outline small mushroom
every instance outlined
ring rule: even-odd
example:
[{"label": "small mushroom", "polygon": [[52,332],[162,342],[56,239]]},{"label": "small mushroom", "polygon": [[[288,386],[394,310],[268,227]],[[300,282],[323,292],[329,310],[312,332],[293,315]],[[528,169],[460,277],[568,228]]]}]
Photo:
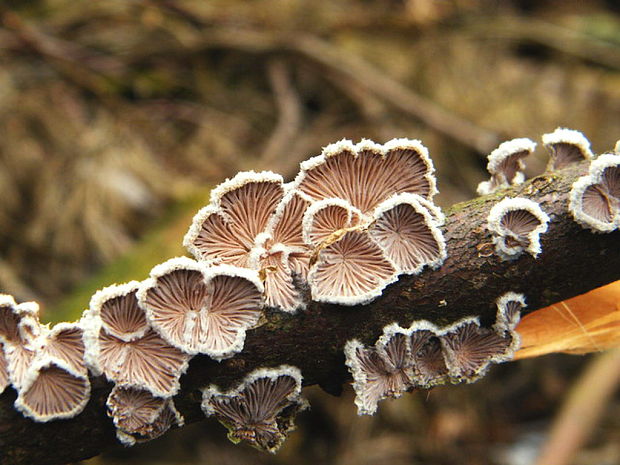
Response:
[{"label": "small mushroom", "polygon": [[564,128],[557,128],[552,133],[544,134],[542,137],[543,144],[551,153],[548,169],[553,170],[560,169],[570,164],[590,159],[594,156],[590,147],[590,143],[584,135],[580,132],[575,130]]},{"label": "small mushroom", "polygon": [[506,198],[493,206],[488,215],[488,229],[494,234],[493,241],[498,255],[505,260],[512,260],[517,258],[525,251],[534,257],[541,253],[540,235],[546,231],[550,219],[537,203],[527,198]]},{"label": "small mushroom", "polygon": [[85,338],[88,348],[85,358],[93,371],[98,374],[102,374],[115,383],[128,384],[148,390],[157,396],[172,396],[179,390],[179,377],[185,372],[190,356],[167,342],[148,325],[143,310],[139,307],[136,294],[140,284],[134,281],[126,284],[110,286],[98,292],[92,297],[89,310],[85,314],[82,320],[85,327]]},{"label": "small mushroom", "polygon": [[172,399],[154,396],[150,391],[127,385],[116,385],[110,393],[106,403],[109,415],[113,420],[116,430],[116,435],[120,442],[128,446],[133,445],[137,442],[145,442],[159,437],[175,425],[179,427],[183,426],[184,420],[175,407]]},{"label": "small mushroom", "polygon": [[122,284],[114,284],[96,292],[91,299],[90,307],[87,313],[89,317],[98,319],[106,333],[125,341],[131,341],[142,337],[150,328],[143,309],[139,307],[135,294],[140,284],[137,280]]},{"label": "small mushroom", "polygon": [[151,277],[143,283],[137,294],[140,305],[144,308],[149,322],[166,341],[188,354],[204,353],[217,360],[227,358],[242,350],[246,331],[257,324],[262,312],[264,289],[257,272],[247,269],[226,265],[207,267],[186,257],[178,257],[156,266],[151,272]]},{"label": "small mushroom", "polygon": [[437,385],[443,384],[447,381],[448,373],[441,344],[437,336],[439,329],[430,322],[423,320],[413,322],[409,329],[412,359],[414,372],[413,381],[414,386],[427,389]]},{"label": "small mushroom", "polygon": [[479,184],[477,189],[478,195],[486,195],[494,192],[502,188],[522,184],[525,178],[523,171],[525,167],[523,159],[532,153],[536,147],[536,143],[527,138],[517,138],[502,143],[488,155],[487,171],[492,175],[489,181],[485,181]]},{"label": "small mushroom", "polygon": [[258,449],[275,453],[285,440],[288,433],[294,429],[293,419],[297,413],[308,406],[307,402],[300,397],[302,379],[300,371],[292,366],[283,365],[274,369],[258,369],[249,374],[236,389],[223,393],[213,385],[203,390],[202,408],[206,416],[214,415],[229,431],[228,437],[234,444],[244,440]]},{"label": "small mushroom", "polygon": [[303,297],[294,280],[295,271],[291,267],[289,257],[292,252],[287,247],[280,243],[274,245],[269,235],[265,234],[257,240],[257,246],[252,249],[249,261],[249,266],[254,269],[259,270],[259,275],[263,281],[266,306],[278,308],[284,311],[293,313],[304,305]]},{"label": "small mushroom", "polygon": [[75,372],[71,366],[60,359],[53,357],[39,357],[27,370],[18,391],[18,395],[14,405],[20,412],[38,422],[45,422],[58,419],[73,417],[82,411],[88,402],[90,394],[90,383],[87,375],[82,372]]},{"label": "small mushroom", "polygon": [[418,140],[394,139],[382,146],[366,139],[355,145],[350,140],[343,140],[325,147],[321,155],[302,162],[300,172],[294,183],[296,189],[313,202],[330,198],[339,198],[345,200],[364,214],[370,214],[379,204],[395,194],[407,192],[419,195],[430,201],[437,191],[435,182],[434,169],[426,148]]},{"label": "small mushroom", "polygon": [[426,266],[435,268],[441,265],[446,257],[446,244],[434,218],[421,203],[418,195],[405,193],[396,195],[379,205],[373,215],[375,219],[369,230],[370,237],[378,244],[386,256],[395,266],[399,273],[418,274]]},{"label": "small mushroom", "polygon": [[194,218],[191,226],[184,239],[184,245],[197,259],[211,263],[247,266],[250,251],[254,246],[256,237],[265,230],[268,223],[284,195],[282,176],[267,171],[259,173],[251,171],[239,173],[231,179],[221,184],[212,191],[210,204],[199,211]]},{"label": "small mushroom", "polygon": [[496,302],[498,310],[497,312],[496,321],[493,327],[499,334],[513,333],[513,337],[518,337],[518,334],[514,331],[520,320],[521,310],[527,306],[525,302],[525,295],[513,292],[507,292],[498,298]]},{"label": "small mushroom", "polygon": [[264,281],[266,306],[277,308],[283,311],[292,313],[305,305],[303,294],[299,288],[306,280],[309,267],[310,249],[304,242],[302,234],[302,221],[309,202],[301,197],[289,183],[285,190],[285,195],[267,224],[265,231],[256,237],[254,248],[250,251],[249,267],[258,270]]},{"label": "small mushroom", "polygon": [[367,232],[354,230],[346,232],[332,244],[324,244],[317,250],[315,263],[311,266],[308,280],[311,290],[312,299],[316,301],[335,303],[345,305],[354,305],[366,303],[381,295],[385,287],[396,280],[398,276],[398,271],[386,257],[381,249],[370,237]]},{"label": "small mushroom", "polygon": [[577,223],[586,228],[598,233],[607,233],[618,229],[620,225],[620,154],[604,154],[591,162],[588,175],[580,177],[572,186],[569,203],[569,210]]},{"label": "small mushroom", "polygon": [[353,387],[356,394],[355,402],[359,415],[365,414],[371,415],[376,412],[378,402],[388,397],[397,398],[414,387],[414,375],[412,351],[409,332],[394,323],[385,327],[382,335],[378,340],[374,348],[365,348],[362,343],[354,339],[347,342],[344,349],[347,365],[353,377]]},{"label": "small mushroom", "polygon": [[504,360],[512,355],[513,349],[513,339],[488,328],[481,327],[477,318],[465,318],[442,330],[439,335],[444,351],[444,355],[449,374],[453,382],[472,382],[483,376],[491,363]]},{"label": "small mushroom", "polygon": [[23,385],[26,374],[36,354],[37,341],[41,333],[41,327],[38,317],[38,305],[33,302],[26,302],[18,305],[10,295],[0,294],[0,341],[6,362],[9,381],[18,392]]},{"label": "small mushroom", "polygon": [[87,377],[88,370],[84,360],[85,354],[85,345],[83,339],[83,330],[81,322],[75,323],[65,323],[57,323],[50,331],[46,328],[38,339],[36,349],[37,357],[42,359],[51,358],[62,361],[69,368],[72,373],[76,373]]}]

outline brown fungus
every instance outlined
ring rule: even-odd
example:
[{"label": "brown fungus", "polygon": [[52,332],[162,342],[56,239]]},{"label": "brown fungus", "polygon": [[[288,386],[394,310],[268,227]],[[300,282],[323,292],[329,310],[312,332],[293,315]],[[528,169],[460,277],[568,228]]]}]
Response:
[{"label": "brown fungus", "polygon": [[197,259],[211,263],[247,267],[250,252],[255,244],[256,237],[266,229],[268,223],[284,195],[284,188],[281,176],[268,171],[259,173],[251,172],[240,172],[233,178],[221,184],[212,191],[210,204],[199,211],[195,216],[192,224],[184,239],[184,245]]},{"label": "brown fungus", "polygon": [[167,342],[148,325],[143,310],[139,307],[136,295],[140,282],[131,282],[126,284],[110,286],[96,293],[91,300],[90,307],[83,317],[83,323],[86,329],[85,338],[88,342],[88,349],[85,357],[88,364],[95,373],[101,373],[114,383],[127,384],[149,390],[155,395],[164,396],[174,395],[179,390],[179,377],[185,372],[190,356]]},{"label": "brown fungus", "polygon": [[493,206],[489,213],[487,227],[493,234],[493,241],[498,255],[505,260],[512,260],[518,258],[524,251],[536,258],[542,251],[540,240],[540,235],[546,232],[550,219],[537,203],[529,199],[523,198],[506,198]]},{"label": "brown fungus", "polygon": [[410,333],[394,323],[385,327],[382,335],[373,347],[367,348],[360,342],[354,339],[347,342],[344,350],[347,364],[354,380],[353,385],[356,395],[355,401],[359,415],[365,414],[371,415],[376,412],[378,402],[388,397],[397,398],[414,387],[413,381],[414,375]]},{"label": "brown fungus", "polygon": [[151,277],[143,283],[137,294],[140,305],[145,309],[148,321],[167,342],[189,354],[204,353],[217,360],[227,358],[242,350],[246,331],[256,325],[262,313],[264,289],[257,272],[247,269],[226,265],[207,267],[186,257],[178,257],[156,266],[151,272]]},{"label": "brown fungus", "polygon": [[491,364],[509,360],[515,351],[516,345],[511,333],[507,334],[503,331],[482,327],[477,318],[465,318],[442,330],[439,335],[443,348],[445,361],[451,380],[455,383],[464,381],[469,383],[475,381],[484,375]]},{"label": "brown fungus", "polygon": [[19,388],[18,396],[15,402],[15,407],[25,415],[38,422],[45,422],[58,419],[73,417],[82,411],[88,402],[90,394],[90,383],[87,373],[73,371],[72,367],[60,359],[47,356],[36,360],[28,369]]},{"label": "brown fungus", "polygon": [[36,354],[37,342],[42,330],[38,317],[38,305],[33,302],[27,302],[17,305],[12,296],[0,294],[0,341],[6,362],[6,367],[10,384],[19,392],[26,376],[29,367],[34,360]]},{"label": "brown fungus", "polygon": [[174,426],[183,427],[184,420],[175,407],[171,398],[158,397],[153,395],[150,391],[127,385],[116,385],[110,393],[106,403],[109,415],[113,420],[117,437],[122,444],[130,446],[138,442],[144,442],[157,438]]},{"label": "brown fungus", "polygon": [[386,256],[396,268],[397,273],[414,274],[420,273],[425,266],[435,268],[441,265],[446,257],[446,247],[444,239],[435,219],[419,201],[420,197],[414,194],[399,194],[380,204],[374,212],[374,222],[369,228],[369,233],[374,242],[378,244]]},{"label": "brown fungus", "polygon": [[477,189],[478,195],[486,195],[494,192],[502,188],[522,184],[525,178],[523,171],[525,167],[523,159],[532,153],[536,147],[536,143],[529,139],[525,138],[516,138],[502,143],[488,155],[487,171],[492,175],[489,181],[485,181],[479,184]]},{"label": "brown fungus", "polygon": [[364,140],[355,145],[350,140],[343,140],[325,147],[321,155],[311,158],[301,164],[301,170],[294,183],[296,189],[313,202],[330,198],[339,198],[345,200],[364,214],[370,214],[379,204],[395,194],[408,192],[419,195],[430,201],[437,192],[435,183],[434,168],[428,154],[428,150],[418,140],[394,139],[383,145]]},{"label": "brown fungus", "polygon": [[236,389],[223,393],[213,385],[203,390],[202,408],[206,416],[215,416],[229,431],[228,438],[236,444],[242,440],[259,449],[275,453],[282,444],[290,431],[294,429],[293,419],[297,413],[307,407],[307,402],[300,397],[302,379],[300,371],[295,367],[284,365],[274,369],[258,369],[249,374]]},{"label": "brown fungus", "polygon": [[318,250],[316,262],[311,266],[308,280],[311,290],[312,299],[316,301],[336,303],[343,305],[356,305],[366,303],[381,295],[385,286],[397,280],[398,272],[394,266],[385,256],[382,250],[370,237],[366,231],[347,231],[333,243],[326,245]]},{"label": "brown fungus", "polygon": [[573,163],[591,159],[593,155],[590,147],[590,143],[584,135],[580,132],[575,130],[564,128],[557,128],[552,133],[544,134],[542,137],[543,144],[550,152],[551,156],[548,167],[549,170],[555,170],[560,169]]},{"label": "brown fungus", "polygon": [[607,233],[616,230],[620,227],[620,154],[604,154],[591,162],[588,175],[579,178],[572,186],[569,203],[569,210],[576,222],[594,232],[601,233]]}]

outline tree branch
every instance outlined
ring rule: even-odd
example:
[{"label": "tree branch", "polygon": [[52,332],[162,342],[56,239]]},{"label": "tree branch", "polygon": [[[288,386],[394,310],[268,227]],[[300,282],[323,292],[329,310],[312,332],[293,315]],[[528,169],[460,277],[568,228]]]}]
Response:
[{"label": "tree branch", "polygon": [[[347,340],[355,337],[367,343],[374,342],[385,325],[394,321],[407,326],[415,319],[427,319],[442,326],[466,316],[479,316],[487,324],[495,319],[495,299],[508,290],[526,294],[529,311],[572,297],[620,278],[619,232],[595,234],[583,229],[572,220],[567,208],[569,191],[576,178],[588,171],[586,163],[557,172],[541,175],[516,188],[456,205],[449,209],[444,232],[448,249],[448,258],[438,270],[427,270],[418,276],[405,276],[388,288],[382,297],[368,305],[349,307],[312,303],[296,316],[267,310],[264,324],[248,333],[243,352],[231,359],[218,363],[203,356],[195,357],[182,381],[182,390],[174,400],[188,423],[201,419],[199,387],[214,383],[225,389],[255,368],[286,363],[300,367],[306,385],[319,384],[328,392],[338,394],[342,385],[348,378],[342,350]],[[40,424],[25,418],[13,409],[15,394],[10,388],[0,398],[0,463],[54,465],[83,459],[96,455],[115,443],[112,421],[105,415],[105,400],[111,386],[100,379],[93,379],[92,399],[83,413],[73,419]],[[486,228],[486,217],[492,206],[505,196],[524,196],[536,201],[551,218],[548,232],[541,237],[542,251],[537,260],[526,254],[515,261],[500,261],[495,254],[489,254],[491,237]]]}]

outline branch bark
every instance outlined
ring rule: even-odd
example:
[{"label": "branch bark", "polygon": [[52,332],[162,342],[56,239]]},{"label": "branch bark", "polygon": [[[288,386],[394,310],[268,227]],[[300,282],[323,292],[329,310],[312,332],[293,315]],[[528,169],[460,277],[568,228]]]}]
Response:
[{"label": "branch bark", "polygon": [[[390,286],[381,298],[365,306],[344,307],[315,303],[295,316],[267,310],[264,323],[248,333],[243,352],[231,359],[218,363],[203,356],[195,357],[182,381],[182,390],[174,400],[188,423],[201,419],[199,387],[214,383],[225,389],[254,368],[290,364],[301,368],[306,385],[317,384],[336,396],[348,377],[342,350],[347,340],[354,338],[373,344],[385,325],[395,321],[407,326],[415,319],[426,319],[442,326],[466,316],[478,316],[487,324],[493,321],[496,309],[494,302],[504,292],[511,291],[525,293],[528,305],[528,312],[620,279],[620,231],[607,234],[592,234],[575,223],[568,212],[568,195],[574,179],[587,172],[587,164],[583,163],[558,172],[541,175],[518,187],[456,205],[449,209],[444,230],[448,248],[448,257],[443,266],[435,271],[427,270],[418,276],[407,276]],[[73,419],[42,424],[32,422],[13,409],[15,394],[10,388],[0,398],[0,464],[32,464],[51,465],[76,461],[96,455],[115,443],[113,426],[105,411],[105,399],[112,386],[99,379],[94,379],[91,400],[83,413]],[[538,202],[551,219],[548,232],[541,237],[542,251],[537,260],[528,255],[511,262],[500,261],[495,254],[488,254],[491,237],[485,226],[487,215],[492,206],[504,196],[523,196]]]}]

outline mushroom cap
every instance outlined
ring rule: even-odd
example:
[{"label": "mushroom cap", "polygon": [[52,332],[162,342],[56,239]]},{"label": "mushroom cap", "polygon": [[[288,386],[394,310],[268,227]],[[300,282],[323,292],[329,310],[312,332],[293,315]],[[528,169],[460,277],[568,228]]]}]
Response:
[{"label": "mushroom cap", "polygon": [[322,244],[330,241],[332,242],[347,229],[359,226],[361,227],[370,222],[372,218],[363,214],[360,210],[352,206],[347,200],[336,198],[328,198],[313,203],[306,211],[303,218],[302,227],[302,234],[304,242],[310,246],[317,247]]},{"label": "mushroom cap", "polygon": [[312,299],[317,301],[349,305],[364,304],[381,295],[384,288],[396,280],[398,276],[398,271],[386,257],[381,249],[370,237],[366,231],[347,231],[336,241],[317,250],[316,260],[310,269],[308,280],[311,290]]},{"label": "mushroom cap", "polygon": [[388,397],[397,398],[413,387],[412,382],[412,362],[407,335],[399,330],[398,325],[394,324],[389,327],[388,332],[378,342],[376,348],[365,348],[361,342],[354,339],[347,342],[344,349],[347,365],[353,377],[353,388],[356,394],[355,403],[358,409],[358,415],[370,415],[375,414],[379,401]]},{"label": "mushroom cap", "polygon": [[300,371],[292,366],[283,365],[274,369],[259,369],[248,375],[238,387],[223,394],[213,385],[203,390],[202,408],[206,416],[215,415],[221,423],[229,429],[229,439],[236,443],[243,439],[259,449],[274,452],[281,446],[288,432],[293,429],[293,417],[297,412],[306,408],[307,404],[300,396],[302,379]]},{"label": "mushroom cap", "polygon": [[265,230],[278,205],[283,200],[284,190],[282,176],[268,171],[258,173],[251,171],[241,173],[221,184],[212,191],[210,204],[199,211],[194,218],[192,224],[183,241],[186,248],[199,260],[215,263],[228,264],[238,266],[246,266],[249,253],[253,246],[256,236]]},{"label": "mushroom cap", "polygon": [[508,184],[512,184],[518,172],[524,169],[523,159],[534,151],[537,144],[529,138],[516,138],[502,143],[494,150],[489,154],[487,168],[489,173],[503,176],[505,180]]},{"label": "mushroom cap", "polygon": [[414,194],[400,194],[392,197],[379,205],[373,213],[374,221],[369,230],[370,237],[379,245],[384,254],[394,265],[399,273],[416,274],[420,273],[425,265],[434,268],[440,266],[444,261],[447,255],[445,241],[434,218],[419,201],[420,197]]},{"label": "mushroom cap", "polygon": [[16,409],[20,411],[26,416],[38,422],[43,422],[76,416],[83,410],[89,400],[90,392],[90,383],[87,375],[74,372],[72,367],[60,359],[44,357],[35,361],[29,368],[19,390],[15,405]]},{"label": "mushroom cap", "polygon": [[137,294],[140,305],[145,309],[148,321],[163,338],[174,346],[189,354],[204,353],[218,360],[232,356],[243,348],[246,330],[252,328],[258,323],[263,305],[263,286],[256,271],[225,265],[214,266],[209,268],[186,257],[178,257],[156,266],[151,272],[151,277],[144,282]]},{"label": "mushroom cap", "polygon": [[560,169],[570,164],[593,158],[589,140],[580,132],[575,130],[558,127],[552,133],[544,134],[542,137],[543,144],[551,151],[551,158],[549,164],[549,169]]},{"label": "mushroom cap", "polygon": [[25,379],[28,369],[36,354],[37,342],[41,334],[42,328],[38,319],[38,305],[33,302],[28,302],[17,305],[12,296],[0,294],[0,339],[7,365],[8,377],[12,385],[19,391]]},{"label": "mushroom cap", "polygon": [[37,358],[53,358],[57,360],[61,360],[68,368],[72,374],[88,376],[88,371],[84,360],[85,354],[85,346],[83,336],[84,331],[80,322],[74,323],[63,322],[57,324],[50,330],[45,331],[39,339],[36,347]]},{"label": "mushroom cap", "polygon": [[537,203],[527,198],[506,198],[491,207],[488,217],[488,228],[494,235],[493,241],[497,252],[503,260],[516,259],[524,250],[535,257],[542,251],[540,243],[540,235],[546,232],[550,219]]},{"label": "mushroom cap", "polygon": [[[264,233],[265,239],[263,245],[265,247],[258,246],[253,249],[250,258],[249,263],[250,267],[258,270],[260,276],[263,281],[266,306],[279,309],[286,312],[293,313],[304,305],[304,301],[300,291],[296,286],[293,277],[294,272],[289,263],[290,248],[281,243],[272,244],[270,236]],[[301,254],[307,254],[303,250]]]},{"label": "mushroom cap", "polygon": [[375,345],[377,353],[385,362],[385,366],[389,371],[408,370],[412,364],[412,351],[409,331],[401,327],[395,322],[384,327],[382,335],[380,336]]},{"label": "mushroom cap", "polygon": [[130,341],[142,337],[150,329],[144,311],[139,305],[135,294],[141,284],[137,281],[131,281],[124,284],[115,284],[104,288],[96,292],[91,299],[89,309],[85,312],[86,316],[100,319],[100,324],[107,333],[125,341]]},{"label": "mushroom cap", "polygon": [[413,369],[412,383],[414,387],[418,387],[427,389],[446,382],[448,372],[445,362],[441,345],[437,336],[440,330],[433,324],[426,320],[419,320],[413,322],[407,330],[409,336]]},{"label": "mushroom cap", "polygon": [[481,327],[477,318],[465,318],[442,330],[439,335],[443,347],[446,364],[453,382],[458,382],[462,381],[471,382],[475,381],[485,373],[491,363],[504,361],[512,356],[513,349],[512,345],[513,341],[511,337],[507,337],[490,329]]},{"label": "mushroom cap", "polygon": [[130,341],[124,341],[103,331],[100,334],[98,342],[98,362],[100,371],[110,380],[118,384],[129,385],[148,390],[157,396],[169,397],[176,394],[179,389],[179,378],[186,370],[191,357],[177,348],[169,344],[151,328],[143,337]]},{"label": "mushroom cap", "polygon": [[598,233],[605,233],[617,230],[620,225],[620,154],[604,154],[591,162],[588,175],[580,177],[572,186],[569,202],[569,210],[577,223],[586,228]]},{"label": "mushroom cap", "polygon": [[291,183],[286,186],[284,196],[276,208],[275,212],[269,220],[265,229],[274,244],[280,244],[298,250],[307,248],[303,238],[302,228],[302,224],[305,212],[311,203],[302,197],[299,192],[294,189]]},{"label": "mushroom cap", "polygon": [[518,337],[518,334],[514,330],[519,322],[521,314],[521,310],[527,306],[524,295],[519,293],[511,292],[507,292],[498,298],[496,302],[497,308],[497,312],[496,321],[493,327],[495,331],[500,334],[508,332],[512,332],[514,337]]},{"label": "mushroom cap", "polygon": [[11,295],[0,294],[0,342],[4,342],[8,345],[23,345],[29,347],[33,345],[40,334],[41,328],[38,315],[39,307],[35,302],[26,302],[17,304]]},{"label": "mushroom cap", "polygon": [[301,170],[294,183],[296,189],[313,202],[329,198],[340,198],[346,200],[365,214],[370,212],[383,201],[395,194],[404,192],[415,193],[429,200],[437,193],[434,175],[434,168],[428,155],[428,151],[418,140],[394,139],[382,146],[366,139],[355,145],[350,140],[342,140],[324,148],[322,154],[301,163]]},{"label": "mushroom cap", "polygon": [[174,425],[182,426],[184,422],[183,418],[174,406],[172,399],[154,396],[150,391],[129,385],[117,384],[110,393],[107,400],[108,416],[112,417],[116,430],[118,439],[124,444],[130,446],[138,442],[143,442],[157,438],[163,434]]},{"label": "mushroom cap", "polygon": [[491,180],[480,183],[477,189],[478,195],[486,195],[496,191],[497,189],[523,183],[525,177],[522,171],[525,167],[523,159],[532,153],[535,149],[536,143],[527,138],[517,138],[502,143],[494,150],[489,154],[488,159],[487,169],[491,176]]}]

